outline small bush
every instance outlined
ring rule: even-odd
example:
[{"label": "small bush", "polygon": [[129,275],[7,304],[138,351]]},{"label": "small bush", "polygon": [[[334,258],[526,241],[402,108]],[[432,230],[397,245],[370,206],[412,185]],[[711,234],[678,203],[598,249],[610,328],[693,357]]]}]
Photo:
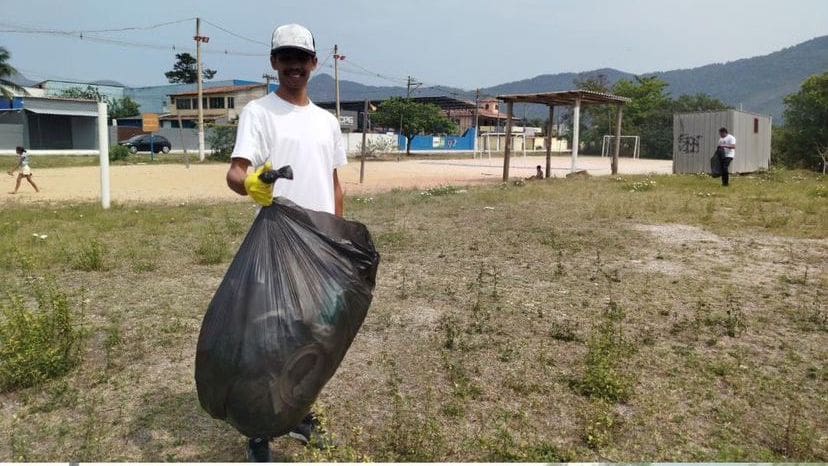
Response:
[{"label": "small bush", "polygon": [[212,153],[208,158],[219,161],[229,162],[235,143],[237,127],[233,125],[214,125],[210,127],[211,131],[207,134],[207,142],[212,149]]},{"label": "small bush", "polygon": [[129,149],[125,146],[119,145],[115,145],[110,147],[109,152],[109,160],[111,161],[126,160],[130,154]]},{"label": "small bush", "polygon": [[10,295],[7,301],[0,303],[0,391],[35,386],[49,379],[63,375],[76,365],[79,360],[79,352],[82,334],[77,321],[78,317],[72,310],[66,295],[51,285],[38,289],[36,295],[37,310],[28,309],[22,296]]},{"label": "small bush", "polygon": [[106,255],[106,249],[105,245],[96,240],[92,240],[75,252],[72,261],[72,267],[77,270],[88,271],[100,271],[105,270],[104,256]]}]

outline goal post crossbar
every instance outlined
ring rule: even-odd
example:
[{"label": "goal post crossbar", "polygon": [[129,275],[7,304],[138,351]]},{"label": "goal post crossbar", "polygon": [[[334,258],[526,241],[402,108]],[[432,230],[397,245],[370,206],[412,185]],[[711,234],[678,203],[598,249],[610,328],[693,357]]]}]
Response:
[{"label": "goal post crossbar", "polygon": [[[601,156],[603,157],[612,156],[614,149],[614,144],[613,144],[615,137],[614,135],[604,135],[602,141],[602,149]],[[633,158],[639,158],[640,154],[640,136],[626,135],[620,136],[622,143],[625,138],[628,139],[633,139]]]}]

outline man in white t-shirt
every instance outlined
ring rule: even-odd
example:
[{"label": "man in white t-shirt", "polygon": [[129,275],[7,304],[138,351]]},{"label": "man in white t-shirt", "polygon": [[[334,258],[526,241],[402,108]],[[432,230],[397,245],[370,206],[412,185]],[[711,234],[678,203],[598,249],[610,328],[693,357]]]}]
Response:
[{"label": "man in white t-shirt", "polygon": [[720,138],[717,146],[724,155],[720,157],[722,176],[722,186],[729,186],[729,166],[735,157],[736,139],[733,135],[729,134],[727,128],[723,127],[719,129]]},{"label": "man in white t-shirt", "polygon": [[[245,106],[240,115],[235,146],[226,178],[229,188],[242,195],[248,195],[264,207],[272,204],[273,194],[287,198],[304,208],[331,213],[341,217],[344,209],[343,193],[337,175],[337,168],[347,164],[346,153],[338,121],[333,115],[313,104],[308,97],[308,81],[317,64],[315,45],[312,33],[296,23],[277,27],[272,34],[271,67],[278,72],[279,88],[275,93],[252,101]],[[308,445],[313,437],[315,446],[326,440],[320,434],[316,417],[311,413],[288,434]],[[251,461],[270,462],[269,439],[249,439],[248,456]],[[291,165],[294,176],[292,180],[278,179],[275,185],[263,183],[258,176],[263,170]],[[249,167],[254,167],[255,171],[248,173]]]},{"label": "man in white t-shirt", "polygon": [[[346,153],[339,125],[335,116],[311,103],[307,91],[309,78],[318,63],[311,33],[300,25],[291,24],[279,27],[273,32],[271,66],[278,72],[279,86],[277,92],[249,102],[241,112],[234,150],[227,176],[227,183],[232,190],[242,195],[250,195],[259,205],[271,205],[273,192],[311,210],[325,211],[339,216],[343,215],[343,194],[336,169],[347,164]],[[274,169],[291,164],[294,176],[293,180],[278,179],[274,186],[261,183],[255,173],[248,174],[248,168],[252,166],[260,172],[268,161]]]}]

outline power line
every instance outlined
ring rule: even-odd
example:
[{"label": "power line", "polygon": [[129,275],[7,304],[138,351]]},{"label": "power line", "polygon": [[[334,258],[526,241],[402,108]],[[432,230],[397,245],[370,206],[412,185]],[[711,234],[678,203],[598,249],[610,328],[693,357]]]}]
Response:
[{"label": "power line", "polygon": [[240,34],[236,33],[205,19],[203,19],[204,22],[228,34],[233,36],[247,41],[253,43],[266,46],[270,46],[271,44],[254,39],[249,38]]},{"label": "power line", "polygon": [[327,62],[333,57],[333,53],[334,49],[332,48],[326,52],[326,58],[319,64],[319,68],[324,67]]},{"label": "power line", "polygon": [[[7,29],[0,29],[0,32],[30,34],[44,34],[73,38],[123,47],[193,52],[194,48],[187,46],[179,46],[175,44],[164,44],[130,41],[97,35],[101,33],[144,31],[194,20],[196,18],[186,18],[178,20],[154,24],[146,26],[131,26],[127,27],[90,30],[65,30],[29,27],[0,22],[0,26],[11,27]],[[388,75],[371,70],[350,59],[345,59],[342,63],[356,69],[342,69],[345,73],[382,79],[398,86],[404,86],[408,84],[408,79]],[[207,49],[202,52],[213,55],[223,55],[247,57],[267,57],[268,53],[248,52],[224,49],[223,50]],[[266,42],[261,41],[247,37],[208,20],[204,19],[204,22],[234,37],[259,45],[268,46]],[[455,91],[436,84],[430,85],[426,84],[428,88],[437,89],[447,94],[459,97],[469,98],[469,94]],[[333,68],[328,62],[332,56],[333,48],[330,48],[319,67]],[[497,97],[491,95],[481,94],[482,97]]]},{"label": "power line", "polygon": [[368,69],[356,63],[349,59],[347,59],[342,62],[351,65],[361,70],[366,73],[370,76],[378,77],[385,80],[399,84],[406,84],[408,79],[388,76],[376,72]]},{"label": "power line", "polygon": [[47,29],[40,29],[29,27],[25,27],[22,29],[18,29],[21,26],[2,22],[0,24],[6,27],[15,27],[16,29],[8,29],[0,30],[0,32],[15,33],[39,33],[50,34],[73,35],[87,33],[116,32],[120,32],[144,30],[149,30],[165,26],[172,25],[194,20],[196,18],[187,18],[178,20],[155,24],[147,26],[134,26],[119,28],[102,29],[92,30],[69,30]]}]

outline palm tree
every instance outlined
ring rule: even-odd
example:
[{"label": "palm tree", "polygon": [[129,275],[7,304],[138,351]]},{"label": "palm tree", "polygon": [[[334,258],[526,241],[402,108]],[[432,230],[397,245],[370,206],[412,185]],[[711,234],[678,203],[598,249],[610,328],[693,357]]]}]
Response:
[{"label": "palm tree", "polygon": [[4,97],[10,100],[14,97],[11,90],[27,94],[27,92],[21,87],[6,78],[18,73],[8,62],[11,54],[4,47],[0,47],[0,93]]}]

